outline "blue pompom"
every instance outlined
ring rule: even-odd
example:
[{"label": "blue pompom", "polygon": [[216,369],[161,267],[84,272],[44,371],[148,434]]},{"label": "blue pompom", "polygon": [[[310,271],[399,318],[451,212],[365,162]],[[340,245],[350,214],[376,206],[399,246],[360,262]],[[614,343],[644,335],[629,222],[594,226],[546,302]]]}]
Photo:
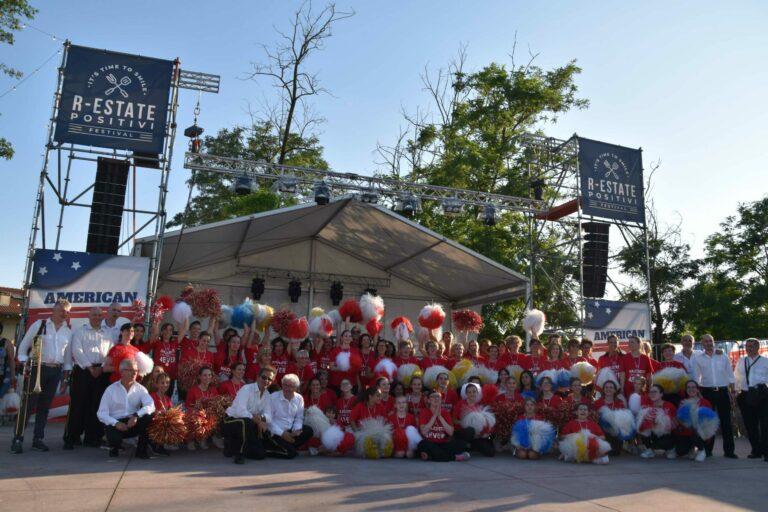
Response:
[{"label": "blue pompom", "polygon": [[523,398],[530,398],[536,400],[537,396],[536,391],[532,390],[525,390],[527,391],[522,391],[521,394]]},{"label": "blue pompom", "polygon": [[221,309],[221,313],[219,319],[218,328],[227,328],[231,323],[232,316],[233,312],[233,307],[226,305],[222,305]]},{"label": "blue pompom", "polygon": [[519,447],[525,449],[530,449],[530,442],[528,420],[522,419],[517,421],[513,426],[512,433],[512,437],[511,441],[513,446]]},{"label": "blue pompom", "polygon": [[562,369],[557,372],[557,382],[556,384],[558,388],[563,389],[570,389],[570,383],[572,376],[570,370]]},{"label": "blue pompom", "polygon": [[232,314],[231,323],[232,327],[237,328],[242,328],[251,324],[254,318],[251,300],[247,300],[239,305],[234,307]]},{"label": "blue pompom", "polygon": [[682,402],[677,411],[677,418],[679,422],[687,428],[691,428],[693,424],[692,411],[693,405],[689,402]]}]

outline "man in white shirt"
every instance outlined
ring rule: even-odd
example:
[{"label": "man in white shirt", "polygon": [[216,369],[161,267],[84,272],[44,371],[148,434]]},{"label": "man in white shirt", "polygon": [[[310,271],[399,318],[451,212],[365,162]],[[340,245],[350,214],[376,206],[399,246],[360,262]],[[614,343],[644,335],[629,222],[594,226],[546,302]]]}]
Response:
[{"label": "man in white shirt", "polygon": [[[716,411],[720,420],[723,442],[724,456],[728,458],[738,458],[734,452],[735,448],[731,419],[731,402],[734,397],[735,378],[729,356],[720,351],[716,351],[713,337],[706,333],[701,340],[704,351],[696,355],[692,361],[693,379],[699,384],[703,398],[707,399]],[[707,456],[711,456],[714,443],[714,438],[706,445]]]},{"label": "man in white shirt", "polygon": [[[67,324],[67,318],[71,303],[64,299],[59,299],[53,307],[50,319],[34,321],[18,346],[18,360],[23,364],[29,362],[34,339],[38,335],[42,336],[42,362],[40,376],[42,393],[32,393],[28,402],[28,411],[36,409],[32,448],[39,451],[49,451],[43,441],[50,405],[58,388],[60,392],[64,391],[71,366],[71,350],[70,346],[72,334]],[[18,454],[23,452],[24,425],[16,430],[11,451]],[[31,384],[37,381],[37,365],[25,364],[24,374]]]},{"label": "man in white shirt", "polygon": [[123,439],[138,436],[138,441],[135,456],[142,459],[149,459],[147,428],[152,419],[155,408],[154,402],[146,389],[136,381],[138,370],[136,361],[132,359],[125,359],[120,364],[120,380],[108,386],[102,397],[98,412],[98,418],[106,427],[106,436],[110,446],[109,457],[117,457]]},{"label": "man in white shirt", "polygon": [[129,319],[120,317],[122,309],[121,305],[116,302],[112,302],[109,307],[102,323],[102,326],[114,345],[116,344],[120,336],[120,330],[123,324],[131,322]]},{"label": "man in white shirt", "polygon": [[286,374],[281,381],[282,389],[271,394],[270,401],[271,418],[268,424],[271,435],[266,451],[267,455],[280,458],[292,459],[298,455],[298,448],[307,442],[314,435],[311,427],[303,425],[304,407],[303,397],[297,391],[300,384],[298,376],[294,374]]},{"label": "man in white shirt", "polygon": [[70,403],[64,435],[64,450],[72,450],[74,446],[81,444],[81,434],[85,434],[82,443],[90,447],[99,447],[104,433],[104,428],[96,415],[103,393],[109,383],[108,375],[103,372],[104,361],[113,344],[102,325],[103,313],[100,308],[94,307],[89,310],[88,323],[76,328],[72,338],[71,349],[73,364],[70,386]]},{"label": "man in white shirt", "polygon": [[689,375],[693,375],[692,363],[693,357],[701,352],[693,349],[694,341],[695,341],[693,336],[689,334],[686,334],[681,337],[682,350],[673,356],[673,360],[679,362],[684,365],[686,371]]},{"label": "man in white shirt", "polygon": [[276,370],[270,366],[265,366],[260,369],[256,382],[241,387],[232,404],[226,411],[227,416],[223,419],[222,432],[225,438],[224,456],[234,456],[235,464],[243,464],[246,458],[258,460],[264,459],[266,454],[262,441],[263,436],[269,435],[269,423],[271,419],[270,396],[269,388],[276,374]]},{"label": "man in white shirt", "polygon": [[739,393],[737,400],[745,425],[751,448],[748,458],[762,458],[768,463],[768,358],[759,355],[760,342],[755,338],[750,338],[744,341],[747,355],[741,357],[737,363],[735,370],[736,383]]}]

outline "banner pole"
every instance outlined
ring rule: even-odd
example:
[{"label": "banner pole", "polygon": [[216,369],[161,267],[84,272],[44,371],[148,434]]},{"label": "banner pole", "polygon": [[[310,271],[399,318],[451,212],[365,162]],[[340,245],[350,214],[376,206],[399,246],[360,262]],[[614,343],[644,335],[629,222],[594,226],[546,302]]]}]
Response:
[{"label": "banner pole", "polygon": [[[579,272],[579,300],[578,304],[579,324],[579,335],[582,339],[584,335],[584,305],[585,301],[584,294],[583,250],[582,245],[582,205],[580,199],[577,210],[577,238],[578,250]],[[581,190],[580,161],[579,157],[580,145],[580,140],[577,134],[573,134],[577,145],[576,172],[576,185],[578,188],[578,196],[581,200]]]},{"label": "banner pole", "polygon": [[54,127],[60,100],[64,69],[71,41],[65,40],[63,44],[62,58],[57,73],[57,83],[54,95],[51,116],[48,121],[48,126],[43,165],[41,170],[29,239],[24,271],[23,292],[23,301],[20,321],[17,327],[16,339],[20,340],[25,332],[29,306],[29,288],[32,280],[33,262],[38,231],[40,230],[39,222],[41,215],[44,215],[44,206],[45,184],[50,152],[53,146],[53,139]]},{"label": "banner pole", "polygon": [[[647,299],[649,311],[649,315],[648,332],[652,345],[655,341],[653,337],[653,323],[652,314],[653,316],[651,285],[651,278],[650,261],[647,217],[645,209],[645,196],[644,194],[643,215],[643,221],[644,245],[646,269],[647,291]],[[641,156],[641,163],[642,161],[642,148],[639,148]],[[641,164],[641,166],[641,173],[645,172]]]}]

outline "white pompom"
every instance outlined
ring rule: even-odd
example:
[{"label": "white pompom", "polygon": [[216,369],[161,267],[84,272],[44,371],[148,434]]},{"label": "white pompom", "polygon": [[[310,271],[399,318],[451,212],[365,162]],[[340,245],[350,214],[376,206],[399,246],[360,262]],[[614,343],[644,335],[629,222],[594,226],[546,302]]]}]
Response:
[{"label": "white pompom", "polygon": [[337,308],[327,313],[328,318],[329,317],[335,328],[342,323],[343,319],[340,316],[340,315]]},{"label": "white pompom", "polygon": [[192,309],[190,305],[183,301],[179,301],[174,304],[171,313],[173,318],[178,324],[182,324],[192,316]]},{"label": "white pompom", "polygon": [[636,393],[632,393],[629,398],[628,403],[629,408],[636,416],[640,412],[641,408],[641,399],[640,395]]},{"label": "white pompom", "polygon": [[360,298],[359,303],[363,318],[363,324],[374,318],[378,321],[383,317],[385,311],[383,299],[379,296],[375,296],[369,293],[366,293]]},{"label": "white pompom", "polygon": [[374,369],[375,373],[383,372],[387,374],[391,380],[397,372],[397,367],[395,363],[391,359],[387,358],[382,358],[376,365]]},{"label": "white pompom", "polygon": [[461,426],[464,428],[472,428],[475,432],[475,437],[478,438],[487,436],[496,424],[496,420],[495,416],[490,408],[485,405],[477,410],[466,413],[461,419]]},{"label": "white pompom", "polygon": [[320,435],[321,443],[325,449],[331,452],[335,451],[344,438],[344,431],[337,425],[331,425]]},{"label": "white pompom", "polygon": [[613,381],[618,388],[619,382],[618,378],[615,373],[612,369],[608,367],[604,367],[598,372],[595,383],[597,387],[602,388],[607,381]]},{"label": "white pompom", "polygon": [[2,399],[2,409],[5,414],[12,414],[18,412],[20,405],[21,400],[19,394],[11,389]]},{"label": "white pompom", "polygon": [[313,405],[305,409],[304,418],[304,424],[312,428],[314,437],[320,438],[324,431],[330,427],[330,422],[324,412],[319,409],[319,407]]},{"label": "white pompom", "polygon": [[534,337],[538,338],[543,333],[546,320],[545,313],[537,309],[528,310],[523,320],[523,327],[526,332],[530,332]]},{"label": "white pompom", "polygon": [[405,433],[408,440],[408,451],[413,451],[423,439],[416,427],[410,425],[405,428]]},{"label": "white pompom", "polygon": [[140,351],[136,353],[135,358],[137,364],[138,372],[139,376],[143,376],[142,377],[151,373],[154,367],[154,363],[152,359],[144,353]]},{"label": "white pompom", "polygon": [[335,364],[339,371],[348,371],[350,368],[350,357],[351,353],[347,351],[343,351],[338,353],[335,359]]}]

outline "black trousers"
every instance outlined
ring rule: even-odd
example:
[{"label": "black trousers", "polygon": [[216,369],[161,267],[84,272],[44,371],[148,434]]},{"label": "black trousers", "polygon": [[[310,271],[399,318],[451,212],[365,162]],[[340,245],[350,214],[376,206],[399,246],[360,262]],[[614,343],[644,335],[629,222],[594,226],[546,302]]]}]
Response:
[{"label": "black trousers", "polygon": [[[105,431],[107,440],[111,448],[120,448],[123,439],[134,437],[138,437],[138,441],[136,450],[137,454],[146,452],[148,445],[148,441],[147,428],[152,420],[153,415],[148,414],[139,418],[134,426],[123,432],[119,431],[113,426],[106,426]],[[121,418],[120,421],[127,424],[129,418]]]},{"label": "black trousers", "polygon": [[[726,387],[716,389],[701,387],[702,396],[710,402],[718,415],[723,442],[723,450],[726,455],[734,454],[735,449],[735,443],[733,434],[731,414],[731,405],[729,393]],[[707,447],[707,455],[711,457],[714,441]]]},{"label": "black trousers", "polygon": [[489,437],[483,438],[476,438],[475,428],[469,427],[467,428],[456,428],[454,431],[454,438],[465,442],[467,446],[458,453],[460,453],[466,450],[478,452],[488,457],[493,457],[495,454],[495,448],[492,441]]},{"label": "black trousers", "polygon": [[109,383],[108,374],[103,373],[94,378],[89,370],[75,366],[71,375],[70,390],[70,402],[64,434],[64,442],[75,442],[79,440],[81,435],[85,434],[84,439],[86,443],[95,443],[100,441],[104,434],[104,427],[97,417],[97,413],[102,396]]},{"label": "black trousers", "polygon": [[466,442],[462,440],[452,438],[444,443],[437,443],[423,439],[418,445],[416,449],[416,456],[420,457],[422,453],[426,453],[429,460],[440,462],[446,462],[455,460],[455,456],[465,451]]},{"label": "black trousers", "polygon": [[609,455],[612,456],[617,456],[621,454],[623,449],[624,441],[617,437],[612,436],[606,433],[605,436],[605,440],[610,444],[611,448]]},{"label": "black trousers", "polygon": [[272,435],[268,435],[265,449],[266,455],[277,458],[292,459],[298,455],[298,449],[313,437],[313,429],[305,425],[302,430],[301,434],[295,438],[293,442],[287,441],[280,436]]},{"label": "black trousers", "polygon": [[[43,439],[48,418],[50,406],[60,384],[62,373],[62,367],[53,367],[42,365],[40,375],[42,392],[38,394],[32,393],[28,402],[28,412],[36,408],[34,431],[33,435],[34,439]],[[32,385],[36,382],[37,374],[36,366],[32,371],[30,376]]]},{"label": "black trousers", "polygon": [[754,389],[747,392],[743,392],[738,395],[737,401],[743,417],[748,437],[751,447],[751,454],[768,457],[768,397],[764,393],[760,400],[750,405],[747,393],[752,394],[756,394],[760,392]]},{"label": "black trousers", "polygon": [[707,442],[701,439],[695,432],[692,436],[674,435],[675,443],[675,451],[678,456],[683,456],[689,453],[694,447],[700,450],[706,450],[707,446]]},{"label": "black trousers", "polygon": [[675,440],[671,434],[660,436],[655,435],[657,434],[652,434],[649,436],[645,436],[641,435],[640,438],[645,446],[651,449],[668,450],[675,448]]},{"label": "black trousers", "polygon": [[226,416],[223,421],[222,426],[222,431],[225,441],[225,455],[230,456],[239,456],[251,459],[260,460],[265,458],[266,453],[262,439],[255,424],[252,419],[236,418]]}]

